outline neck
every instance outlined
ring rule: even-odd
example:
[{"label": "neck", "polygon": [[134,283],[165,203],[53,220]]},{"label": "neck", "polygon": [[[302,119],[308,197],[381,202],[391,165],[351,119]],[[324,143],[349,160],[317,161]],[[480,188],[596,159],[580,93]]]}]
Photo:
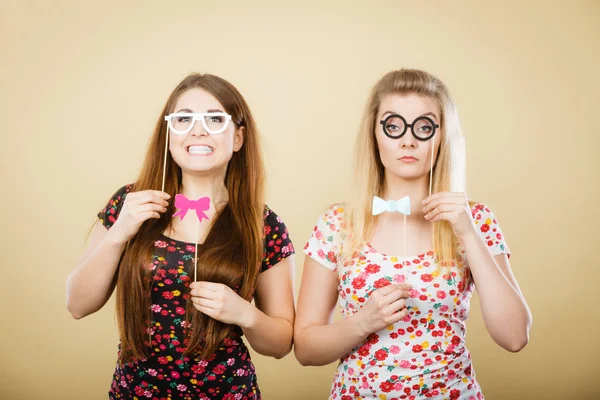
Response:
[{"label": "neck", "polygon": [[211,200],[211,208],[216,206],[221,203],[228,201],[228,192],[224,182],[225,172],[217,174],[207,174],[189,173],[182,170],[182,194],[191,199],[197,199],[203,197],[209,197]]},{"label": "neck", "polygon": [[404,179],[395,175],[390,173],[386,169],[384,182],[383,195],[385,200],[398,200],[406,196],[409,196],[411,205],[411,215],[418,214],[422,214],[422,207],[421,203],[425,198],[429,196],[429,174],[423,176],[415,179]]}]

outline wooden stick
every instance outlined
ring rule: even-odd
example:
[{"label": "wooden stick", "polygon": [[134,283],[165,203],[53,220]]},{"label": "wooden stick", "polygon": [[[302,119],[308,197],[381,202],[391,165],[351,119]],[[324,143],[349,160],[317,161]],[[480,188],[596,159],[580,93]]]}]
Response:
[{"label": "wooden stick", "polygon": [[166,170],[166,166],[168,150],[169,136],[169,126],[167,125],[166,135],[165,146],[164,159],[163,164],[163,168],[162,185],[161,189],[164,193],[165,188]]},{"label": "wooden stick", "polygon": [[199,230],[199,218],[197,218],[196,221],[196,231],[195,250],[195,262],[194,279],[195,283],[197,280],[197,254],[198,250]]}]

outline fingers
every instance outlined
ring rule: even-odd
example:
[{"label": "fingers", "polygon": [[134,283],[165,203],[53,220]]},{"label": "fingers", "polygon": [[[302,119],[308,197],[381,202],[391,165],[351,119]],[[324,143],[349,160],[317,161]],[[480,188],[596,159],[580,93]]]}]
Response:
[{"label": "fingers", "polygon": [[161,212],[163,213],[167,211],[167,209],[165,206],[152,203],[146,203],[148,204],[143,204],[138,206],[137,211],[140,212],[145,212],[152,211]]},{"label": "fingers", "polygon": [[422,211],[426,213],[442,204],[454,204],[463,206],[467,204],[467,201],[464,193],[437,193],[429,197],[424,200],[423,204],[425,205]]},{"label": "fingers", "polygon": [[386,322],[390,325],[394,324],[404,319],[408,314],[408,309],[405,307],[399,311],[393,314],[387,318]]},{"label": "fingers", "polygon": [[403,283],[405,284],[392,284],[379,289],[373,292],[373,294],[377,293],[377,296],[385,297],[387,295],[392,292],[396,290],[401,289],[407,290],[413,287],[409,284]]},{"label": "fingers", "polygon": [[156,219],[160,219],[161,216],[160,213],[159,213],[155,211],[148,211],[140,214],[140,219],[142,222],[152,218]]},{"label": "fingers", "polygon": [[444,212],[440,213],[436,216],[434,218],[430,219],[430,222],[434,223],[440,221],[445,220],[452,224],[455,224],[458,220],[458,212]]},{"label": "fingers", "polygon": [[442,213],[457,212],[464,207],[462,205],[452,204],[441,204],[432,209],[425,215],[425,219],[430,220],[434,218],[438,215]]},{"label": "fingers", "polygon": [[212,318],[217,319],[218,319],[219,313],[218,311],[212,308],[202,306],[194,303],[195,304],[193,304],[196,309],[202,313],[207,315]]},{"label": "fingers", "polygon": [[198,290],[198,294],[201,291],[210,291],[215,292],[224,289],[224,285],[222,284],[212,282],[202,281],[198,281],[190,284],[190,288],[192,289],[192,295],[194,295],[194,290]]},{"label": "fingers", "polygon": [[194,304],[196,306],[215,310],[219,308],[217,302],[213,300],[200,297],[198,297],[192,296],[191,299]]},{"label": "fingers", "polygon": [[400,299],[406,299],[411,297],[410,295],[410,291],[407,289],[398,289],[396,290],[391,292],[384,297],[384,303],[389,304],[391,304],[395,302]]},{"label": "fingers", "polygon": [[145,190],[147,191],[135,192],[131,193],[126,197],[126,201],[129,200],[134,204],[140,205],[149,203],[153,203],[161,205],[166,207],[168,205],[168,201],[167,201],[170,197],[170,195],[164,192],[151,190]]},{"label": "fingers", "polygon": [[225,295],[224,285],[210,282],[202,281],[190,283],[190,292],[191,296],[199,297],[209,299],[222,301],[224,299]]}]

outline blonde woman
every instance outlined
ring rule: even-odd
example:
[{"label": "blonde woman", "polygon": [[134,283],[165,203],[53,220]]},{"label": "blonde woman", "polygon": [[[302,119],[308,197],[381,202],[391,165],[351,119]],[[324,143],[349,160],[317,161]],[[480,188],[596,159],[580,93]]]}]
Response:
[{"label": "blonde woman", "polygon": [[[329,399],[415,399],[419,398],[482,399],[483,395],[475,376],[466,342],[466,324],[472,292],[477,287],[485,326],[493,340],[508,351],[517,352],[527,344],[531,322],[530,312],[509,264],[510,253],[497,220],[485,204],[469,202],[465,193],[464,146],[457,111],[446,87],[440,80],[423,71],[402,69],[387,74],[373,87],[357,142],[354,195],[345,206],[333,205],[319,219],[304,249],[306,258],[298,302],[294,336],[296,358],[304,365],[325,365],[340,359]],[[334,323],[331,316],[338,299],[344,319]]]}]

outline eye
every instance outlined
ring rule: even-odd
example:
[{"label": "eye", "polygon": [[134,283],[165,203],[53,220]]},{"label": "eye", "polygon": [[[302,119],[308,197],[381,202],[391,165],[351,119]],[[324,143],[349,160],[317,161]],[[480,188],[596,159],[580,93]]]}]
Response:
[{"label": "eye", "polygon": [[176,118],[176,122],[191,122],[192,120],[193,119],[189,116],[180,116]]},{"label": "eye", "polygon": [[212,122],[221,123],[223,122],[223,117],[219,116],[213,116],[208,118],[208,122]]}]

